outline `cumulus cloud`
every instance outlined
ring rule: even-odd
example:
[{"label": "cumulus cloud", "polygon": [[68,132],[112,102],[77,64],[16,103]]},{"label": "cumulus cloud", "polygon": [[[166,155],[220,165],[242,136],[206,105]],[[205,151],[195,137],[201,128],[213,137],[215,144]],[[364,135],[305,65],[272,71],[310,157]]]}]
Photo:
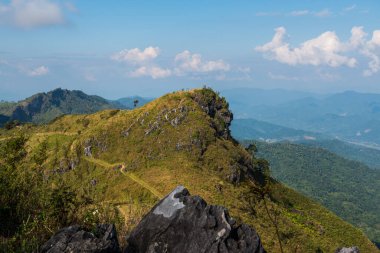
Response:
[{"label": "cumulus cloud", "polygon": [[153,47],[151,46],[146,48],[143,50],[138,49],[140,48],[129,49],[125,49],[111,56],[111,59],[121,62],[126,62],[136,64],[140,64],[144,62],[150,61],[158,57],[160,53],[160,49],[157,47]]},{"label": "cumulus cloud", "polygon": [[187,50],[177,54],[174,59],[168,67],[161,67],[156,61],[160,54],[160,49],[157,47],[148,47],[142,50],[138,48],[130,49],[125,49],[111,56],[112,60],[125,63],[133,70],[127,73],[131,77],[140,77],[149,76],[154,79],[165,78],[171,76],[180,76],[191,75],[195,76],[201,74],[205,74],[215,72],[220,75],[223,72],[230,71],[230,66],[222,60],[208,61],[204,60],[200,54],[194,53],[194,54]]},{"label": "cumulus cloud", "polygon": [[48,0],[12,0],[7,4],[0,4],[0,24],[7,24],[12,25],[23,28],[32,28],[36,27],[60,24],[64,23],[64,19],[62,10],[60,5],[55,2]]},{"label": "cumulus cloud", "polygon": [[139,68],[130,73],[130,76],[135,77],[149,76],[153,78],[154,79],[169,77],[172,74],[170,69],[165,69],[155,66],[143,66]]},{"label": "cumulus cloud", "polygon": [[201,54],[192,54],[190,51],[186,50],[175,56],[175,62],[177,66],[176,69],[177,74],[181,75],[185,73],[193,72],[198,73],[203,73],[221,71],[230,71],[230,65],[226,63],[222,60],[210,61],[203,61]]},{"label": "cumulus cloud", "polygon": [[129,77],[140,77],[149,76],[154,79],[170,77],[172,75],[172,71],[169,69],[162,68],[158,66],[154,61],[160,54],[160,50],[158,47],[154,47],[150,46],[142,50],[138,48],[129,49],[125,49],[119,52],[112,55],[111,59],[118,62],[123,62],[133,66],[135,69],[129,72]]},{"label": "cumulus cloud", "polygon": [[363,72],[363,76],[369,76],[380,71],[380,30],[373,31],[372,36],[369,40],[368,36],[363,27],[356,27],[351,28],[351,38],[346,42],[342,42],[334,32],[330,31],[325,32],[315,38],[305,41],[298,47],[292,48],[286,41],[286,31],[284,27],[276,28],[274,36],[271,41],[261,46],[256,47],[256,51],[263,53],[266,58],[290,65],[310,65],[317,66],[324,65],[332,67],[347,66],[352,68],[357,66],[357,59],[348,55],[356,54],[364,56],[369,59],[368,66]]},{"label": "cumulus cloud", "polygon": [[40,66],[36,68],[28,71],[27,74],[30,76],[34,77],[41,76],[45,75],[49,73],[49,71],[48,67],[42,66]]},{"label": "cumulus cloud", "polygon": [[296,48],[291,48],[289,44],[285,42],[286,31],[284,27],[275,28],[275,35],[271,41],[261,46],[256,47],[256,51],[264,53],[267,58],[291,65],[298,65],[296,64],[320,66],[321,65],[327,65],[333,67],[337,67],[343,65],[354,67],[356,63],[356,59],[345,56],[341,54],[344,50],[344,46],[335,33],[330,31],[324,33],[316,38],[306,41]]}]

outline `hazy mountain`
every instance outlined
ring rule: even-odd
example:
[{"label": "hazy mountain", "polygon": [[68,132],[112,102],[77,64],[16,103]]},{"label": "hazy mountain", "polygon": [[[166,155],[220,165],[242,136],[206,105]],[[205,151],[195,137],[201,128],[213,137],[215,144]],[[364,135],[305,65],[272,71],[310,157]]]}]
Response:
[{"label": "hazy mountain", "polygon": [[66,114],[76,114],[93,113],[101,110],[113,108],[124,108],[126,107],[117,102],[110,102],[105,99],[98,96],[91,96],[76,90],[72,91],[59,88],[46,93],[39,93],[16,103],[4,102],[0,103],[0,121],[17,120],[23,122],[46,123],[59,116]]},{"label": "hazy mountain", "polygon": [[320,202],[341,217],[353,224],[361,228],[373,241],[380,242],[380,218],[379,214],[380,206],[380,171],[371,169],[364,164],[343,158],[335,154],[320,148],[312,147],[298,144],[284,143],[276,143],[270,144],[262,142],[255,142],[258,150],[257,155],[266,159],[270,162],[272,175],[281,182]]},{"label": "hazy mountain", "polygon": [[128,108],[134,108],[134,101],[137,100],[138,102],[136,107],[140,107],[153,100],[153,98],[149,98],[138,96],[133,96],[129,97],[121,98],[113,101],[119,103]]},{"label": "hazy mountain", "polygon": [[321,133],[339,138],[362,143],[368,143],[368,145],[380,145],[380,94],[364,94],[350,91],[332,95],[324,98],[308,97],[275,105],[253,105],[241,108],[239,114],[244,114],[247,118],[252,118],[292,128]]},{"label": "hazy mountain", "polygon": [[380,169],[380,150],[375,148],[339,140],[327,135],[284,127],[279,125],[269,123],[252,119],[235,119],[232,123],[231,130],[234,137],[239,140],[255,140],[264,141],[269,143],[287,141],[296,143],[300,143],[311,146],[324,148],[347,159],[359,161],[374,169]]},{"label": "hazy mountain", "polygon": [[[257,159],[229,136],[229,125],[232,119],[227,102],[208,89],[168,94],[142,107],[131,110],[106,110],[88,115],[66,115],[44,126],[23,126],[9,130],[0,129],[0,169],[0,183],[1,201],[6,201],[6,205],[0,204],[0,213],[6,215],[6,224],[0,227],[1,237],[5,228],[19,228],[19,232],[8,242],[23,245],[19,240],[32,242],[36,245],[61,227],[74,222],[90,227],[97,223],[115,223],[121,238],[125,238],[147,212],[163,197],[178,185],[184,185],[195,195],[202,196],[209,204],[226,206],[238,223],[243,222],[255,227],[267,252],[280,252],[275,230],[277,226],[286,252],[294,252],[295,247],[299,252],[334,252],[339,246],[356,245],[364,252],[376,252],[375,248],[360,230],[345,222],[319,204],[271,179],[265,173],[267,166],[265,161]],[[276,217],[278,225],[274,225],[267,213]],[[268,191],[267,197],[263,201],[261,191]],[[213,229],[215,221],[205,222]]]},{"label": "hazy mountain", "polygon": [[232,124],[231,128],[232,134],[236,139],[243,140],[260,140],[268,142],[275,142],[287,140],[288,141],[293,141],[314,140],[330,139],[327,136],[313,132],[304,131],[273,124],[266,122],[253,119],[235,119]]},{"label": "hazy mountain", "polygon": [[273,106],[300,99],[308,97],[321,97],[321,95],[306,92],[289,90],[281,89],[273,89],[269,90],[254,88],[235,88],[221,91],[221,95],[225,97],[230,104],[232,110],[236,118],[252,118],[250,113],[251,107],[254,107],[262,105],[269,106]]}]

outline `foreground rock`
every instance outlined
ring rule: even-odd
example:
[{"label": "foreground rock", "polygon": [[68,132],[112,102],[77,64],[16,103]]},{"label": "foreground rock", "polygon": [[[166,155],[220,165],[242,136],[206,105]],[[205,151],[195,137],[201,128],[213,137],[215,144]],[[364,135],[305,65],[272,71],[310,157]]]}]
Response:
[{"label": "foreground rock", "polygon": [[335,253],[360,253],[359,248],[355,246],[351,247],[347,248],[347,247],[337,249]]},{"label": "foreground rock", "polygon": [[179,252],[186,253],[201,252],[220,253],[239,252],[261,253],[265,252],[258,235],[255,230],[244,224],[239,225],[229,216],[228,212],[224,207],[208,205],[203,199],[197,196],[190,196],[189,192],[183,186],[179,186],[150,211],[133,231],[127,240],[128,246],[125,253],[140,253]]},{"label": "foreground rock", "polygon": [[116,231],[114,225],[102,224],[104,225],[98,225],[94,233],[83,230],[80,226],[76,225],[67,227],[60,230],[51,238],[44,244],[41,250],[43,252],[51,253],[72,252],[90,252],[103,253],[120,252]]}]

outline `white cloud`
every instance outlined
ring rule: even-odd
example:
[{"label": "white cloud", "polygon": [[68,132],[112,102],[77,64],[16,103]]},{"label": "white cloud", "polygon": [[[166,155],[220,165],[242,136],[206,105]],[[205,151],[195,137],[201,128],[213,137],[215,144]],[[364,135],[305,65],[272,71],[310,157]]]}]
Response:
[{"label": "white cloud", "polygon": [[149,76],[154,79],[170,77],[173,72],[169,69],[162,68],[153,62],[160,54],[160,50],[158,47],[154,47],[150,46],[141,51],[139,48],[125,49],[111,56],[112,60],[120,62],[124,62],[136,67],[137,68],[127,74],[131,77],[138,77]]},{"label": "white cloud", "polygon": [[169,77],[172,74],[170,69],[165,69],[155,66],[142,66],[130,73],[131,78],[132,77],[136,77],[149,76],[154,79]]},{"label": "white cloud", "polygon": [[310,11],[308,10],[295,10],[297,11],[293,11],[289,14],[292,16],[304,16],[310,14]]},{"label": "white cloud", "polygon": [[156,58],[158,58],[160,54],[160,49],[157,47],[148,47],[142,50],[138,48],[130,49],[125,49],[112,55],[111,59],[118,62],[125,62],[133,69],[127,73],[131,77],[138,77],[149,76],[154,79],[165,78],[171,76],[178,76],[203,74],[215,72],[219,74],[230,70],[230,66],[222,60],[208,61],[203,60],[201,54],[192,54],[190,51],[186,50],[176,55],[170,67],[165,67],[159,66],[156,62]]},{"label": "white cloud", "polygon": [[32,28],[42,26],[61,24],[64,23],[64,19],[62,11],[60,5],[52,1],[48,0],[12,0],[7,4],[0,4],[0,24],[8,24],[23,28]]},{"label": "white cloud", "polygon": [[28,75],[33,77],[46,75],[47,74],[49,73],[49,69],[48,68],[44,66],[39,66],[41,67],[38,67],[27,72]]},{"label": "white cloud", "polygon": [[256,51],[264,53],[267,58],[291,65],[312,65],[316,66],[323,65],[327,65],[333,67],[337,67],[343,65],[350,67],[354,67],[356,64],[356,59],[345,56],[341,54],[344,51],[345,45],[340,41],[335,32],[328,31],[313,39],[303,42],[299,47],[291,48],[289,44],[285,42],[286,31],[284,27],[275,28],[275,35],[271,41],[261,46],[256,47]]},{"label": "white cloud", "polygon": [[125,49],[111,56],[111,59],[117,61],[122,62],[126,62],[135,64],[139,64],[145,62],[150,61],[158,57],[160,53],[160,49],[157,47],[153,47],[151,46],[146,48],[143,50],[138,49],[140,48],[129,49]]},{"label": "white cloud", "polygon": [[175,56],[175,63],[177,64],[176,71],[177,75],[182,75],[185,73],[193,72],[196,73],[203,73],[220,71],[222,72],[230,70],[230,65],[226,63],[222,60],[210,61],[203,61],[201,54],[192,54],[190,51],[186,50]]},{"label": "white cloud", "polygon": [[275,29],[275,34],[271,41],[261,46],[256,47],[256,51],[263,53],[266,58],[290,65],[310,65],[317,66],[324,65],[332,67],[347,66],[352,68],[357,66],[358,60],[352,56],[353,54],[365,56],[369,59],[368,66],[363,72],[363,76],[370,76],[380,71],[380,30],[373,31],[371,39],[367,39],[368,34],[364,31],[363,27],[356,27],[351,28],[351,38],[346,42],[341,42],[335,32],[329,31],[323,33],[317,37],[303,42],[299,47],[291,48],[289,43],[285,42],[286,32],[285,28],[281,27]]}]

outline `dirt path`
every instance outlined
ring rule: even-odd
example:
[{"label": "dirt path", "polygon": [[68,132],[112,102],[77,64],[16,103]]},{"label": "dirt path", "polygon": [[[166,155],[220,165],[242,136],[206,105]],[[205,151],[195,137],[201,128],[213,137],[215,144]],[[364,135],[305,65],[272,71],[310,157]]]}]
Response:
[{"label": "dirt path", "polygon": [[97,159],[90,157],[85,157],[86,160],[90,162],[106,168],[110,168],[121,165],[120,171],[123,175],[128,177],[135,182],[150,192],[159,199],[163,199],[163,195],[154,188],[144,181],[138,177],[138,176],[131,172],[125,172],[125,166],[123,163],[119,163],[111,164],[103,160]]}]

